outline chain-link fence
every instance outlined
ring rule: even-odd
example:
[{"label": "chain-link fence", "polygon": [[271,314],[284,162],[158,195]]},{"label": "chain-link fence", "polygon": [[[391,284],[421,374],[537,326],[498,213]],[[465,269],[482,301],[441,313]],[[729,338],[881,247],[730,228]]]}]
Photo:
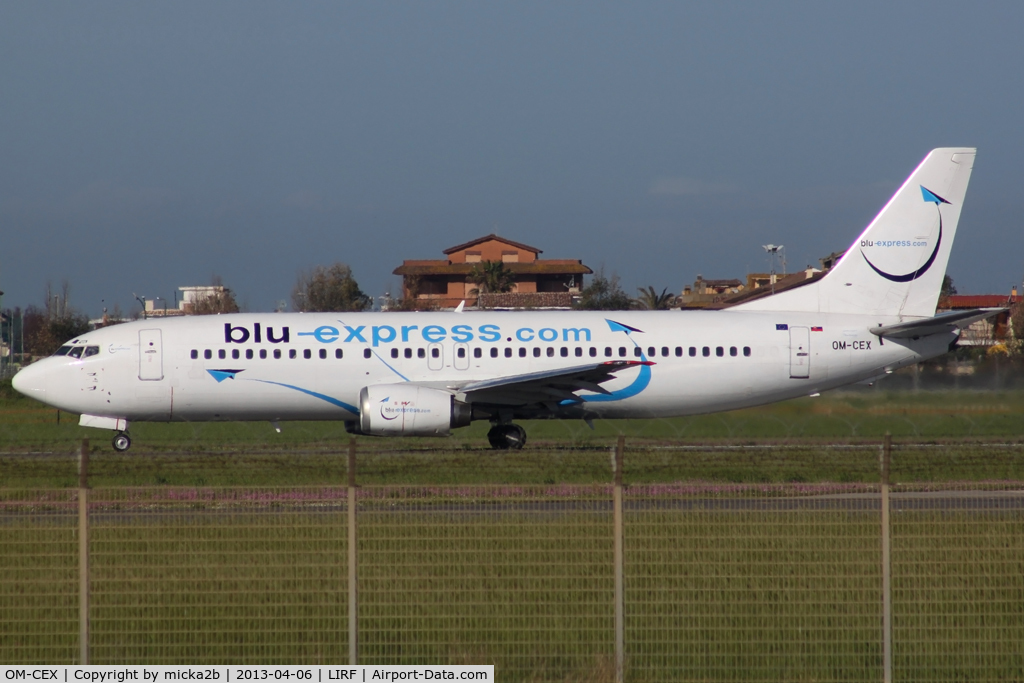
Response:
[{"label": "chain-link fence", "polygon": [[[93,663],[345,663],[355,654],[360,663],[494,663],[500,681],[550,681],[803,680],[1024,680],[1024,481],[889,484],[878,468],[878,445],[849,460],[857,473],[873,461],[875,481],[782,483],[638,482],[627,454],[604,484],[287,486],[117,486],[75,489],[0,489],[0,662],[75,663],[84,655]],[[920,444],[897,449],[893,462],[924,462]],[[729,471],[742,467],[742,459],[767,457],[756,449],[725,458]],[[664,450],[635,458],[657,464]]]}]

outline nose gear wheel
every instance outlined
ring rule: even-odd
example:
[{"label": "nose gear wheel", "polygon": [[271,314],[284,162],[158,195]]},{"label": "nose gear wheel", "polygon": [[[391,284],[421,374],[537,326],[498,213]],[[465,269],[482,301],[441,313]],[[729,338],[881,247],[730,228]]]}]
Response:
[{"label": "nose gear wheel", "polygon": [[131,445],[131,440],[128,434],[124,432],[119,432],[114,437],[112,441],[112,445],[115,450],[119,452],[127,451]]}]

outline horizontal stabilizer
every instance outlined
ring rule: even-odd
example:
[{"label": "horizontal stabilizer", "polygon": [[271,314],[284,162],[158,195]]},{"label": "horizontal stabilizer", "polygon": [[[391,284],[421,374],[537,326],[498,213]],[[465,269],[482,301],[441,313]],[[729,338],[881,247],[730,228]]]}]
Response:
[{"label": "horizontal stabilizer", "polygon": [[1006,310],[1005,306],[994,308],[975,309],[948,312],[933,317],[907,322],[870,328],[871,333],[884,338],[917,338],[937,334],[948,333],[958,329],[963,329],[977,321],[986,319]]}]

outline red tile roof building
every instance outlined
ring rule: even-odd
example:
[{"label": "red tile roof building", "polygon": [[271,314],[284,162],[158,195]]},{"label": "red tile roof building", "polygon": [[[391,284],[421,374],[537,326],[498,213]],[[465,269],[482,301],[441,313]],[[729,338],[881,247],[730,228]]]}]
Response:
[{"label": "red tile roof building", "polygon": [[[469,293],[478,287],[468,279],[475,264],[487,261],[500,261],[515,275],[513,291],[518,297],[504,297],[523,306],[548,307],[568,307],[571,303],[572,290],[582,289],[582,278],[593,271],[576,259],[539,259],[540,249],[492,234],[443,250],[448,258],[443,260],[404,260],[403,265],[393,270],[394,274],[403,276],[403,299],[413,298],[424,307],[453,308],[465,299],[467,305],[476,305],[477,295]],[[541,293],[545,296],[529,296]]]}]

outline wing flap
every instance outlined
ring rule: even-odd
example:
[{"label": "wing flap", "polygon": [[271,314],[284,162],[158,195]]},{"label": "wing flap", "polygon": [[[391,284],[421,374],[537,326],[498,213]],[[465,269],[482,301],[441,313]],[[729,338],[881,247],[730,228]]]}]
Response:
[{"label": "wing flap", "polygon": [[601,384],[615,377],[616,373],[626,369],[655,364],[651,361],[627,360],[615,360],[533,373],[502,377],[469,383],[457,388],[458,393],[465,395],[468,401],[475,403],[489,403],[509,405],[579,400],[574,392],[584,390],[603,395],[611,394]]}]

